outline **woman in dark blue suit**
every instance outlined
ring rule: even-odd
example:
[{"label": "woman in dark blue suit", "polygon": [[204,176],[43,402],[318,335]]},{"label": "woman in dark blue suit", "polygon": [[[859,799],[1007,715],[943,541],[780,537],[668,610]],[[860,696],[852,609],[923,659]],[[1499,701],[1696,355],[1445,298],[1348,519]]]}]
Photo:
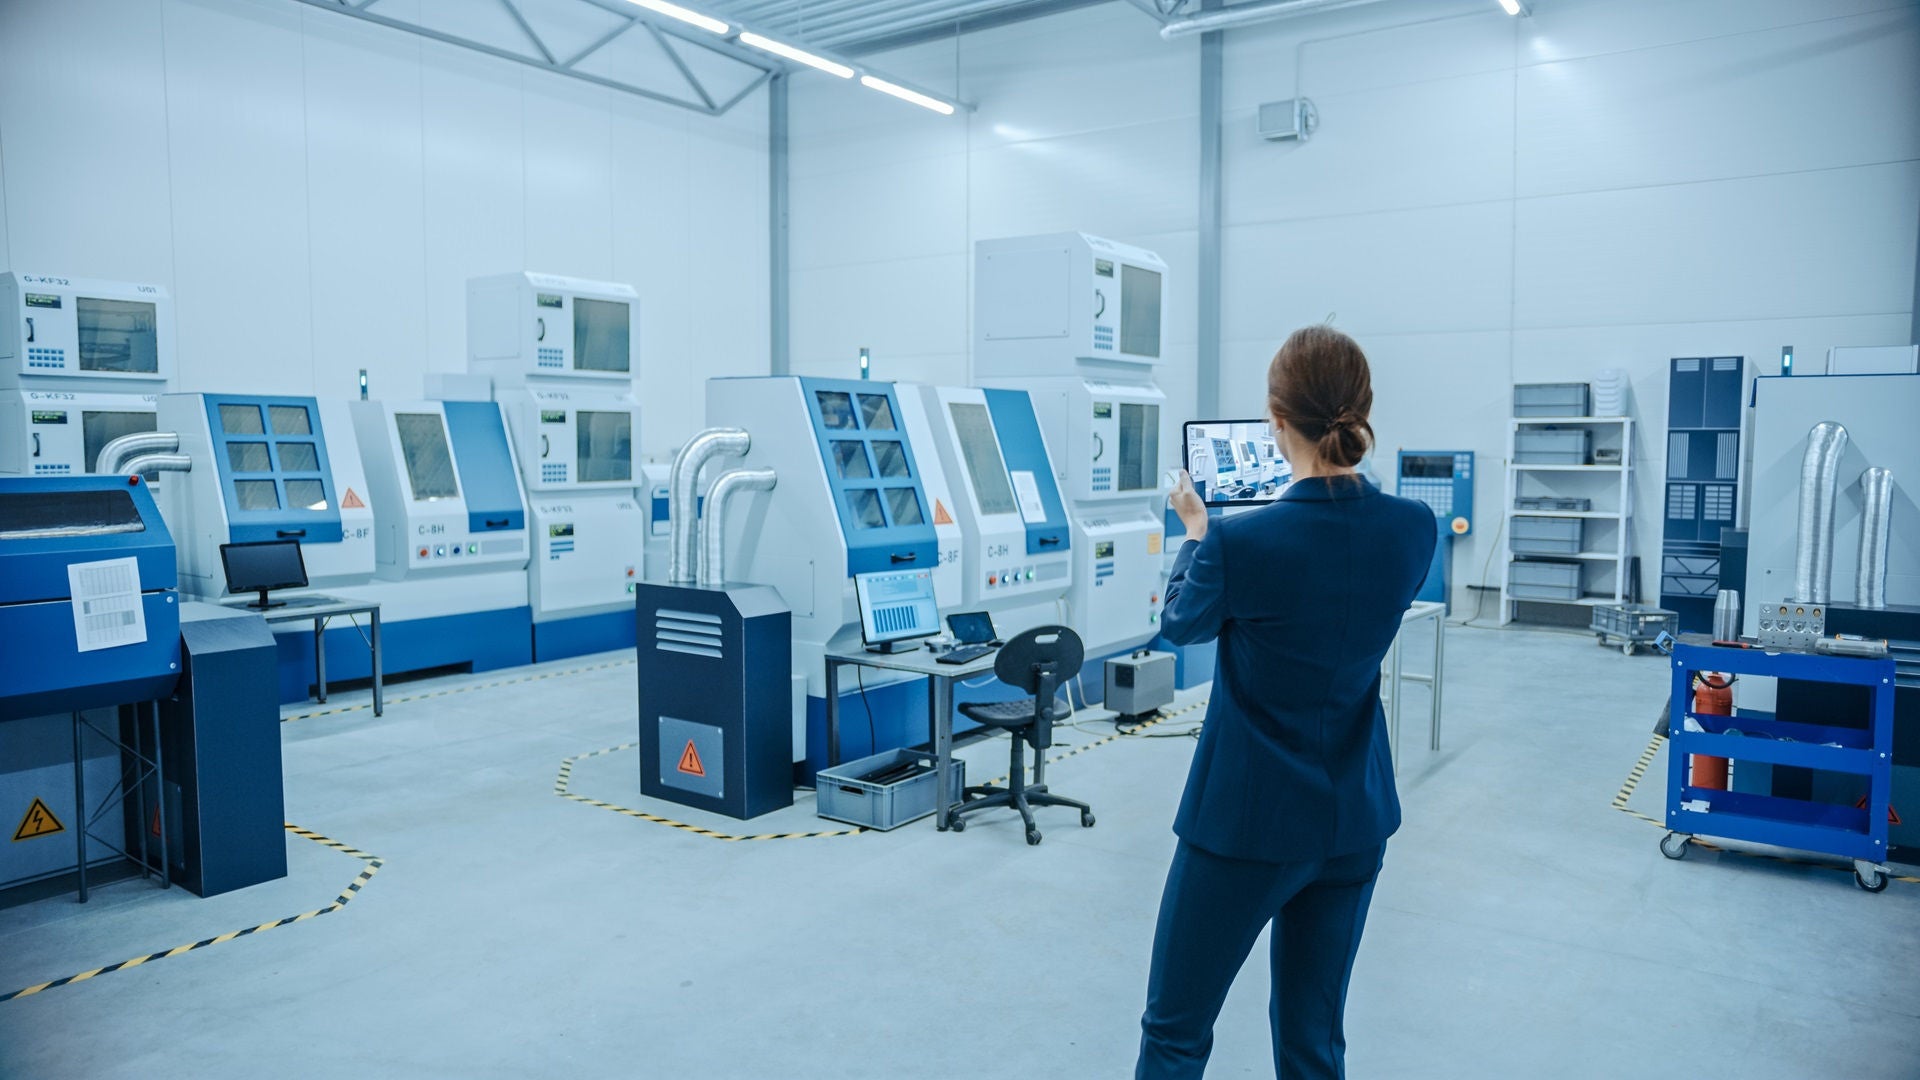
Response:
[{"label": "woman in dark blue suit", "polygon": [[1344,1076],[1343,1011],[1349,978],[1386,840],[1401,823],[1379,688],[1381,662],[1426,574],[1436,540],[1436,519],[1425,505],[1380,493],[1353,472],[1372,439],[1370,373],[1362,350],[1346,334],[1318,325],[1293,333],[1275,356],[1268,372],[1268,413],[1295,479],[1276,502],[1257,510],[1211,520],[1184,472],[1171,504],[1189,530],[1167,589],[1162,633],[1176,644],[1218,640],[1218,662],[1209,708],[1174,827],[1179,838],[1158,917],[1137,1079],[1200,1077],[1212,1046],[1212,1028],[1230,985],[1263,928],[1272,923],[1272,1019],[1276,1074],[1287,1080]]}]

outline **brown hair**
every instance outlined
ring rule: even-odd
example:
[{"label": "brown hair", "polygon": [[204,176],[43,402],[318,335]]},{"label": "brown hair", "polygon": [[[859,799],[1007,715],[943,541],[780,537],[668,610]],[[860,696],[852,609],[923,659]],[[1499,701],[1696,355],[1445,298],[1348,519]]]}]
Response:
[{"label": "brown hair", "polygon": [[1268,374],[1268,407],[1274,415],[1315,446],[1318,458],[1338,468],[1356,466],[1375,439],[1368,419],[1373,399],[1368,361],[1358,344],[1345,333],[1324,324],[1301,328],[1290,335],[1272,359]]}]

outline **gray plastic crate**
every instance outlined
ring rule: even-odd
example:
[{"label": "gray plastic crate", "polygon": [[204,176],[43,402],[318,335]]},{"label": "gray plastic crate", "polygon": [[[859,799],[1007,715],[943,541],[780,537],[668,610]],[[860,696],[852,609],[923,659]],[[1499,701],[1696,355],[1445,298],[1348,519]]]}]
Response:
[{"label": "gray plastic crate", "polygon": [[1541,383],[1537,384],[1514,384],[1513,389],[1513,415],[1517,417],[1582,417],[1591,415],[1591,389],[1589,383]]},{"label": "gray plastic crate", "polygon": [[1581,596],[1580,576],[1581,566],[1580,562],[1540,560],[1524,560],[1510,563],[1508,593],[1511,598],[1549,600],[1578,600]]},{"label": "gray plastic crate", "polygon": [[1662,631],[1678,634],[1677,612],[1645,604],[1606,604],[1594,606],[1590,629],[1604,638],[1618,639],[1614,643],[1634,645],[1653,642]]},{"label": "gray plastic crate", "polygon": [[[897,749],[842,764],[816,773],[817,816],[885,831],[935,813],[938,796],[933,754],[906,749]],[[905,779],[883,785],[860,779],[910,761],[925,765],[924,769]],[[965,787],[965,762],[957,758],[952,761],[950,793],[956,797]]]},{"label": "gray plastic crate", "polygon": [[1519,555],[1563,555],[1578,554],[1583,548],[1585,521],[1581,519],[1515,516],[1512,520],[1510,535],[1512,553]]},{"label": "gray plastic crate", "polygon": [[1521,464],[1553,464],[1584,465],[1590,462],[1592,432],[1587,429],[1544,427],[1530,430],[1524,429],[1515,433],[1515,461]]},{"label": "gray plastic crate", "polygon": [[1588,498],[1556,497],[1549,496],[1523,496],[1515,498],[1515,509],[1520,510],[1546,510],[1588,512],[1592,510],[1592,500]]}]

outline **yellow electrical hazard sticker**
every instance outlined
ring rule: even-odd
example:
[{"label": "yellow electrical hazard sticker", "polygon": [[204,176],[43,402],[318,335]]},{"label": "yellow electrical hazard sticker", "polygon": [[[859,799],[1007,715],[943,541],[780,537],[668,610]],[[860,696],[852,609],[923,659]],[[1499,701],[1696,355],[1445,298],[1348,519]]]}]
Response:
[{"label": "yellow electrical hazard sticker", "polygon": [[1163,534],[1159,533],[1154,533],[1149,535],[1148,540],[1148,555],[1154,555],[1161,554],[1163,545]]},{"label": "yellow electrical hazard sticker", "polygon": [[36,796],[12,837],[13,841],[17,842],[43,836],[58,834],[66,830],[42,800]]}]

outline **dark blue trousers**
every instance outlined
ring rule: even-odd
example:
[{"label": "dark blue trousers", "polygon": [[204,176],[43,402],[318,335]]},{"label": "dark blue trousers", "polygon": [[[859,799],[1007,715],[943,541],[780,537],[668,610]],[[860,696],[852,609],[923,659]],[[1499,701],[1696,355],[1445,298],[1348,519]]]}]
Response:
[{"label": "dark blue trousers", "polygon": [[1276,863],[1236,860],[1215,855],[1182,841],[1173,859],[1158,917],[1136,1080],[1182,1080],[1201,1077],[1213,1045],[1212,1029],[1230,986],[1262,929],[1271,921],[1272,1000],[1270,1005],[1276,1074],[1282,1080],[1335,1080],[1344,1076],[1343,1010],[1351,971],[1385,847],[1319,861]]}]

